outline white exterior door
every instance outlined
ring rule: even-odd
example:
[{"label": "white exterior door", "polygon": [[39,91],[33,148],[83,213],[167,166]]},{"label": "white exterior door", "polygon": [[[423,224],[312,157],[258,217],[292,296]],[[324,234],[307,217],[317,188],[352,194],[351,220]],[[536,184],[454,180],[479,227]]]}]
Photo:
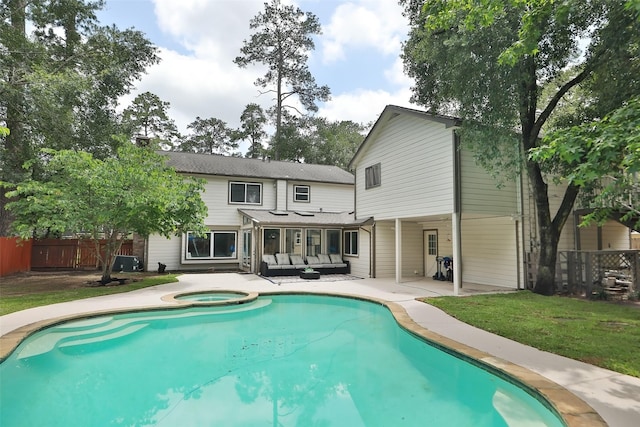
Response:
[{"label": "white exterior door", "polygon": [[438,237],[437,230],[424,230],[424,267],[425,277],[432,277],[436,274],[437,270],[437,262],[436,258],[438,254]]},{"label": "white exterior door", "polygon": [[252,258],[252,234],[251,230],[243,230],[243,240],[242,261],[242,265],[250,270],[252,266],[251,264]]}]

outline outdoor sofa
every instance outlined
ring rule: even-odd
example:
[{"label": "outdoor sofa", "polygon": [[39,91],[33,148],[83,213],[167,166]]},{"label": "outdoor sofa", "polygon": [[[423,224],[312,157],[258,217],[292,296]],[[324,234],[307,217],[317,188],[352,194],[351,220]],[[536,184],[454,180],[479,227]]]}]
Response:
[{"label": "outdoor sofa", "polygon": [[350,274],[350,266],[348,261],[343,260],[339,254],[320,254],[316,256],[307,256],[306,263],[300,255],[290,255],[286,253],[278,253],[274,255],[263,255],[263,259],[261,263],[260,272],[262,276],[284,276],[299,275],[301,271],[307,268],[311,268],[321,274]]}]

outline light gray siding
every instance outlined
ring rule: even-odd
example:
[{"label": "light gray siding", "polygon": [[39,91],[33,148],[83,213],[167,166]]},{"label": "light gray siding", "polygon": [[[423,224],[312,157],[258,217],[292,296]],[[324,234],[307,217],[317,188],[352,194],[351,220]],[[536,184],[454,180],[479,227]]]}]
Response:
[{"label": "light gray siding", "polygon": [[159,235],[150,235],[148,241],[148,246],[147,259],[144,267],[146,271],[150,271],[157,270],[159,262],[165,264],[168,271],[179,270],[182,268],[180,260],[181,254],[181,240],[180,236],[169,239]]},{"label": "light gray siding", "polygon": [[463,215],[461,228],[462,238],[462,259],[463,281],[467,283],[475,283],[513,288],[517,288],[518,273],[516,227],[516,222],[508,218],[465,218]]},{"label": "light gray siding", "polygon": [[402,222],[402,269],[401,273],[403,278],[424,276],[423,239],[422,227],[420,224],[413,222]]},{"label": "light gray siding", "polygon": [[[434,122],[408,115],[400,115],[391,119],[380,132],[376,139],[370,142],[357,163],[356,178],[357,218],[375,216],[377,220],[391,219],[399,217],[404,218],[452,212],[453,206],[453,139],[452,130],[446,128],[444,124]],[[365,190],[365,168],[381,163],[381,186]]]},{"label": "light gray siding", "polygon": [[374,275],[378,278],[395,278],[395,233],[393,227],[393,222],[387,221],[377,223],[375,230],[375,251],[376,255],[375,266],[376,271]]},{"label": "light gray siding", "polygon": [[275,192],[276,200],[275,209],[280,210],[287,210],[287,180],[277,180],[275,186],[276,184],[276,194]]},{"label": "light gray siding", "polygon": [[[316,212],[322,210],[326,212],[353,212],[354,204],[353,186],[348,185],[321,183],[305,182],[296,181],[288,183],[287,198],[287,206],[289,210],[300,211],[312,211]],[[309,186],[310,192],[310,198],[309,202],[296,202],[294,199],[294,185],[305,185]]]},{"label": "light gray siding", "polygon": [[461,185],[461,204],[463,213],[473,213],[493,215],[506,215],[517,214],[519,211],[517,200],[517,183],[514,181],[505,181],[498,189],[498,183],[489,173],[476,163],[472,153],[467,149],[462,149],[460,153]]},{"label": "light gray siding", "polygon": [[610,220],[601,226],[601,248],[598,247],[598,228],[595,224],[587,227],[583,227],[579,229],[580,235],[580,246],[581,250],[605,250],[609,249],[616,250],[623,250],[630,249],[631,245],[629,228],[615,221]]}]

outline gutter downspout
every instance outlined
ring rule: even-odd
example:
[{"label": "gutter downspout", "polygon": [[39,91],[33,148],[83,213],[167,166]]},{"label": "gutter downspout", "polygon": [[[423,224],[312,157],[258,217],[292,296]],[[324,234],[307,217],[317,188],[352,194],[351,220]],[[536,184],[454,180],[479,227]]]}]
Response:
[{"label": "gutter downspout", "polygon": [[453,255],[453,274],[454,296],[458,296],[459,292],[462,287],[462,274],[461,225],[461,180],[460,138],[454,130],[452,133],[453,139],[452,143],[453,149],[453,180],[454,194],[452,220],[452,242],[454,254]]},{"label": "gutter downspout", "polygon": [[517,196],[517,204],[519,211],[518,220],[516,220],[516,242],[518,250],[517,251],[517,291],[525,288],[522,283],[526,272],[525,260],[526,260],[525,234],[524,213],[524,187],[522,169],[518,175],[518,185],[516,186]]}]

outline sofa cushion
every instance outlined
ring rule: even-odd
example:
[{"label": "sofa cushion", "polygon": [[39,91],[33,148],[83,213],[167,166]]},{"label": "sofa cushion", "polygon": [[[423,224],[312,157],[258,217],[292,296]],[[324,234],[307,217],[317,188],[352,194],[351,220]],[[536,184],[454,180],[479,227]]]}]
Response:
[{"label": "sofa cushion", "polygon": [[348,265],[344,262],[339,254],[330,254],[331,265],[335,268],[344,268]]},{"label": "sofa cushion", "polygon": [[265,254],[264,256],[263,254],[263,261],[269,265],[277,265],[277,263],[276,259],[274,255],[269,255]]},{"label": "sofa cushion", "polygon": [[327,264],[331,264],[331,260],[329,256],[326,254],[318,254],[317,256],[320,262],[320,263]]},{"label": "sofa cushion", "polygon": [[291,264],[292,264],[294,268],[300,268],[302,269],[307,267],[307,266],[304,262],[303,258],[299,255],[292,254],[290,257]]},{"label": "sofa cushion", "polygon": [[285,253],[277,253],[275,256],[278,263],[278,265],[284,266],[288,266],[291,265],[289,254]]},{"label": "sofa cushion", "polygon": [[307,256],[307,263],[309,267],[316,268],[322,268],[323,266],[322,262],[321,264],[317,256]]},{"label": "sofa cushion", "polygon": [[307,256],[307,262],[309,267],[316,268],[331,268],[334,266],[330,263],[322,263],[318,256]]},{"label": "sofa cushion", "polygon": [[331,254],[329,255],[330,259],[330,262],[333,263],[339,264],[343,264],[344,262],[339,254]]}]

